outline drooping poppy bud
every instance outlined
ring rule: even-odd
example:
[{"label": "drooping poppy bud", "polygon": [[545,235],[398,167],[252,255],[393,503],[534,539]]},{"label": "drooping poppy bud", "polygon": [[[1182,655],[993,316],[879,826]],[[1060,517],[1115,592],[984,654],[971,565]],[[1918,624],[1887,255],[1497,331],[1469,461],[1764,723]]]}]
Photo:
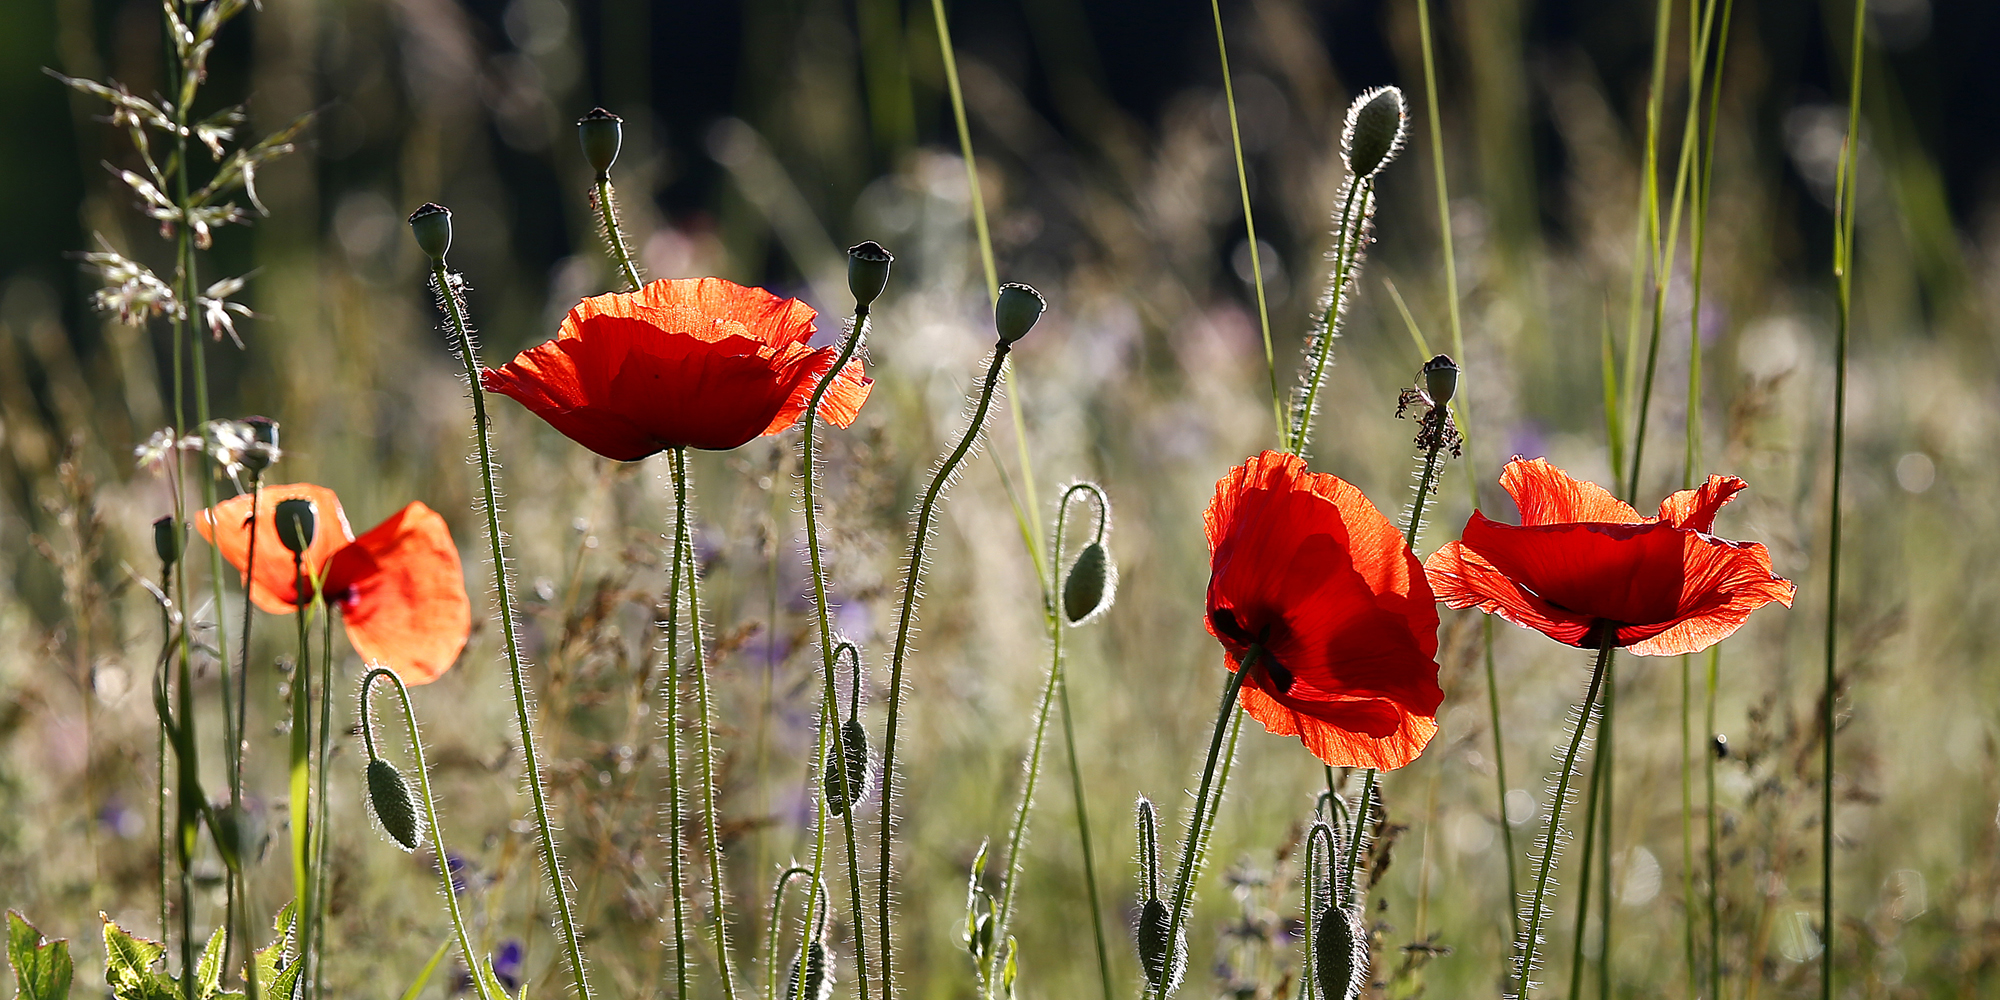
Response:
[{"label": "drooping poppy bud", "polygon": [[1108,555],[1102,543],[1092,542],[1080,551],[1065,580],[1062,597],[1065,615],[1071,624],[1080,624],[1110,605],[1112,591]]},{"label": "drooping poppy bud", "polygon": [[317,506],[313,501],[301,498],[290,498],[279,501],[274,514],[275,526],[281,543],[295,555],[304,553],[312,544],[317,534]]},{"label": "drooping poppy bud", "polygon": [[1407,115],[1403,95],[1398,87],[1389,86],[1371,89],[1358,96],[1350,107],[1343,136],[1343,153],[1350,171],[1356,177],[1371,177],[1396,156],[1405,140]]},{"label": "drooping poppy bud", "polygon": [[1328,903],[1320,909],[1314,920],[1314,971],[1323,1000],[1356,1000],[1367,981],[1368,955],[1364,930],[1355,914],[1344,906]]},{"label": "drooping poppy bud", "polygon": [[1426,391],[1434,406],[1445,406],[1454,397],[1458,382],[1460,369],[1449,355],[1440,354],[1427,361],[1421,371]]},{"label": "drooping poppy bud", "polygon": [[849,258],[848,277],[849,286],[859,308],[866,308],[876,300],[885,288],[894,258],[892,254],[876,242],[868,241],[849,248],[847,252]]},{"label": "drooping poppy bud", "polygon": [[400,771],[383,758],[373,758],[367,763],[366,774],[370,808],[381,826],[405,851],[413,851],[423,844],[423,830],[409,786]]},{"label": "drooping poppy bud", "polygon": [[1135,937],[1143,971],[1148,983],[1166,996],[1176,992],[1184,973],[1186,960],[1186,931],[1184,926],[1176,938],[1170,942],[1169,935],[1171,920],[1170,910],[1162,900],[1156,898],[1145,901],[1138,916]]},{"label": "drooping poppy bud", "polygon": [[622,118],[598,106],[577,121],[581,149],[599,180],[606,178],[620,151],[622,144]]},{"label": "drooping poppy bud", "polygon": [[1033,287],[1020,283],[1009,283],[1002,286],[995,307],[995,325],[1001,344],[1011,345],[1025,336],[1036,324],[1046,307],[1045,299]]},{"label": "drooping poppy bud", "polygon": [[[865,727],[855,718],[849,718],[837,729],[838,746],[830,747],[823,771],[823,789],[829,810],[836,815],[842,815],[855,805],[867,799],[872,790],[873,777],[870,766],[868,738]],[[834,757],[835,753],[842,754],[841,760]],[[846,779],[843,783],[843,765]]]},{"label": "drooping poppy bud", "polygon": [[435,203],[426,203],[414,212],[409,218],[414,237],[425,254],[433,261],[441,261],[449,250],[453,234],[450,210]]},{"label": "drooping poppy bud", "polygon": [[156,553],[164,568],[171,569],[178,561],[182,548],[182,532],[174,517],[169,515],[157,519],[153,524],[153,540]]}]

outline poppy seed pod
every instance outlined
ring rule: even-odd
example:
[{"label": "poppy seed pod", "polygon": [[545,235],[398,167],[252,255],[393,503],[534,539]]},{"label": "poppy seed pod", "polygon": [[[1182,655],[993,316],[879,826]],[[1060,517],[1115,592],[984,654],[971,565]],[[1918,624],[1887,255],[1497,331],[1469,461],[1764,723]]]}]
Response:
[{"label": "poppy seed pod", "polygon": [[1064,612],[1070,624],[1079,624],[1110,605],[1110,570],[1107,552],[1101,543],[1092,542],[1079,552],[1066,577],[1062,595]]},{"label": "poppy seed pod", "polygon": [[622,118],[598,106],[578,120],[579,140],[584,154],[599,180],[607,178],[610,167],[614,164],[622,145]]},{"label": "poppy seed pod", "polygon": [[435,203],[425,203],[408,218],[414,237],[425,254],[433,261],[441,261],[449,250],[453,234],[450,210]]},{"label": "poppy seed pod", "polygon": [[847,252],[849,260],[848,279],[850,290],[859,308],[866,308],[876,300],[885,288],[893,261],[893,255],[876,242],[868,241],[849,248]]},{"label": "poppy seed pod", "polygon": [[1368,955],[1364,932],[1354,914],[1344,907],[1328,904],[1319,911],[1314,923],[1314,971],[1323,1000],[1356,1000],[1367,981]]},{"label": "poppy seed pod", "polygon": [[1443,406],[1449,403],[1456,391],[1460,370],[1453,360],[1447,355],[1440,354],[1427,362],[1420,371],[1426,392],[1435,406]]},{"label": "poppy seed pod", "polygon": [[281,543],[294,554],[302,554],[311,546],[316,536],[317,522],[317,507],[313,501],[300,498],[291,498],[279,502],[274,513],[275,526]]},{"label": "poppy seed pod", "polygon": [[386,832],[406,851],[413,851],[423,844],[423,832],[408,784],[398,769],[386,760],[375,758],[369,761],[366,768],[366,779],[371,810]]},{"label": "poppy seed pod", "polygon": [[995,307],[995,327],[1002,344],[1010,345],[1020,340],[1035,326],[1047,305],[1043,296],[1030,286],[1020,283],[1009,283],[1002,286]]},{"label": "poppy seed pod", "polygon": [[1405,141],[1407,115],[1403,96],[1399,88],[1390,86],[1372,89],[1361,94],[1350,107],[1343,137],[1343,152],[1350,172],[1357,177],[1371,177],[1396,156]]},{"label": "poppy seed pod", "polygon": [[253,444],[242,452],[242,464],[254,474],[260,474],[271,466],[282,454],[279,444],[279,424],[270,418],[261,416],[244,417],[244,421],[253,431]]},{"label": "poppy seed pod", "polygon": [[173,515],[166,515],[153,522],[153,538],[155,550],[164,567],[169,569],[177,563],[181,553],[182,541],[182,533]]}]

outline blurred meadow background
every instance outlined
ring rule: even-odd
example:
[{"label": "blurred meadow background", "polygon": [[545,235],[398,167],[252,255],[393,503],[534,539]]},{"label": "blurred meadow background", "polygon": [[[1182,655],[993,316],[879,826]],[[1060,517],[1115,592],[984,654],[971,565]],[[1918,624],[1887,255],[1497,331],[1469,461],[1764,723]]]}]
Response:
[{"label": "blurred meadow background", "polygon": [[[853,430],[827,434],[827,510],[841,627],[880,663],[915,496],[991,346],[984,279],[930,5],[919,0],[271,0],[233,24],[213,55],[204,101],[246,104],[256,134],[315,113],[293,154],[256,177],[268,218],[224,229],[204,274],[250,274],[243,348],[209,347],[215,414],[282,421],[287,456],[271,475],[339,491],[350,518],[370,526],[411,499],[445,514],[465,554],[476,630],[455,670],[415,693],[445,821],[482,946],[523,945],[523,975],[549,996],[565,980],[549,928],[474,513],[463,388],[403,217],[425,200],[454,209],[461,269],[489,364],[552,335],[569,305],[618,285],[596,234],[572,121],[600,103],[626,119],[615,174],[627,230],[650,277],[716,275],[800,296],[822,310],[820,342],[848,310],[840,247],[874,239],[898,255],[870,340],[874,395]],[[947,5],[1001,280],[1029,281],[1051,302],[1017,355],[1017,405],[956,486],[937,546],[914,660],[902,826],[904,984],[922,999],[974,995],[961,940],[966,871],[982,839],[1002,839],[1047,658],[1037,587],[1010,501],[1032,456],[1032,515],[1047,521],[1058,484],[1102,482],[1115,505],[1116,606],[1098,626],[1073,632],[1070,684],[1116,973],[1139,981],[1123,926],[1135,904],[1133,797],[1148,794],[1177,829],[1224,672],[1202,622],[1202,511],[1222,473],[1273,441],[1252,258],[1261,260],[1281,383],[1288,384],[1326,275],[1346,103],[1364,87],[1400,83],[1412,101],[1412,144],[1384,173],[1376,239],[1336,349],[1313,467],[1353,482],[1392,517],[1409,503],[1413,426],[1394,404],[1423,359],[1408,328],[1450,343],[1416,0],[1240,0],[1222,5],[1259,245],[1247,242],[1209,5],[1186,0],[957,0]],[[1846,489],[1835,956],[1844,997],[1991,996],[2000,991],[2000,9],[1979,0],[1874,0],[1868,19]],[[160,7],[153,0],[21,0],[0,7],[0,898],[79,950],[79,982],[96,982],[98,910],[150,935],[156,922],[150,681],[160,622],[136,580],[154,571],[150,522],[172,510],[132,449],[171,420],[166,325],[124,326],[89,307],[96,281],[73,252],[98,237],[166,273],[167,248],[105,165],[133,165],[103,106],[43,74],[116,78],[141,95],[162,89]],[[1723,956],[1731,994],[1804,997],[1817,990],[1817,756],[1835,311],[1830,265],[1835,171],[1845,129],[1847,6],[1790,0],[1737,5],[1716,126],[1713,202],[1699,315],[1691,315],[1687,237],[1665,281],[1664,330],[1637,507],[1680,486],[1692,329],[1702,344],[1701,463],[1752,490],[1724,513],[1720,533],[1770,545],[1798,606],[1761,612],[1720,650],[1717,765]],[[1451,539],[1478,502],[1503,520],[1513,516],[1494,479],[1510,455],[1544,455],[1582,478],[1611,483],[1601,370],[1628,362],[1654,4],[1436,0],[1432,10],[1465,356],[1468,450],[1448,465],[1420,555]],[[664,461],[612,464],[575,447],[510,401],[493,400],[554,800],[600,987],[611,996],[666,996],[655,636],[672,508]],[[1417,763],[1384,778],[1397,838],[1377,893],[1383,996],[1491,996],[1511,937],[1502,824],[1511,824],[1520,870],[1543,820],[1541,777],[1588,665],[1582,653],[1501,623],[1493,632],[1509,791],[1503,810],[1475,613],[1445,612],[1438,739]],[[797,432],[696,458],[731,890],[746,956],[780,865],[812,851],[805,791],[817,689],[797,493]],[[1624,997],[1680,993],[1682,955],[1681,662],[1620,658],[1608,955],[1584,948],[1582,983]],[[1193,924],[1189,990],[1266,1000],[1289,995],[1296,974],[1299,834],[1323,775],[1294,741],[1248,729]],[[446,937],[431,860],[392,850],[364,818],[358,736],[337,740],[329,983],[339,996],[400,992]],[[1098,978],[1060,748],[1045,771],[1018,921],[1024,997],[1094,994]],[[251,791],[282,821],[280,686],[290,629],[266,619],[252,654]],[[1661,172],[1669,185],[1686,110],[1686,4],[1673,4]],[[1569,851],[1550,937],[1551,990],[1569,987],[1579,850]],[[280,845],[254,885],[267,912],[284,882]],[[221,863],[209,858],[202,921],[215,919]]]}]

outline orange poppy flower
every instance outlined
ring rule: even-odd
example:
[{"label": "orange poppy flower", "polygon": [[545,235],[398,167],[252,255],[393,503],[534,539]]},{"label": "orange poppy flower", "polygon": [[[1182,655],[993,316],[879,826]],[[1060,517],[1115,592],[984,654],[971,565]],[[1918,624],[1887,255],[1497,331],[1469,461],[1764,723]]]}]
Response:
[{"label": "orange poppy flower", "polygon": [[1436,712],[1442,700],[1436,660],[1438,615],[1425,575],[1396,528],[1353,486],[1333,476],[1308,472],[1301,457],[1267,450],[1222,478],[1204,516],[1212,566],[1207,598],[1207,627],[1224,647],[1229,670],[1238,671],[1253,645],[1262,647],[1239,693],[1245,709],[1273,735],[1297,735],[1314,755],[1330,765],[1394,769],[1415,760],[1437,731]]},{"label": "orange poppy flower", "polygon": [[[837,349],[807,347],[817,313],[803,302],[713,277],[653,281],[638,291],[585,298],[566,315],[557,338],[520,353],[507,366],[482,372],[482,388],[516,399],[569,438],[608,458],[631,462],[677,446],[723,451],[789,428],[801,418],[815,388],[839,357]],[[844,367],[821,402],[821,415],[840,427],[850,425],[873,385],[858,359]]]},{"label": "orange poppy flower", "polygon": [[[430,683],[453,665],[469,637],[471,620],[460,557],[442,517],[422,503],[414,502],[356,539],[333,490],[303,483],[263,487],[257,506],[255,567],[245,567],[249,559],[251,496],[240,494],[196,515],[196,528],[242,574],[252,602],[270,614],[288,614],[312,600],[312,580],[321,579],[326,600],[341,611],[351,645],[365,662],[382,662],[410,685]],[[317,509],[317,531],[312,545],[302,554],[301,567],[306,578],[303,594],[296,584],[293,554],[280,542],[274,515],[279,501],[295,498],[313,501]]]},{"label": "orange poppy flower", "polygon": [[1496,523],[1475,510],[1460,538],[1431,555],[1425,566],[1437,597],[1455,609],[1474,606],[1573,646],[1595,648],[1602,640],[1601,629],[1615,629],[1613,644],[1639,655],[1679,655],[1700,651],[1730,635],[1759,607],[1774,601],[1790,607],[1794,584],[1774,575],[1769,552],[1761,543],[1727,541],[1709,534],[1718,509],[1748,486],[1741,478],[1713,475],[1697,489],[1676,492],[1661,503],[1658,517],[1646,518],[1596,484],[1576,480],[1543,459],[1513,459],[1499,479],[1521,510],[1521,526]]}]

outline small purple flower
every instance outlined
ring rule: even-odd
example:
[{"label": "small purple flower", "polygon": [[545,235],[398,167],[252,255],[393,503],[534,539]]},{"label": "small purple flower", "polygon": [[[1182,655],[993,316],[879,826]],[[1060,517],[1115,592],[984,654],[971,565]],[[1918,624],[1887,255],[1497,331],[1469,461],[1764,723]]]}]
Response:
[{"label": "small purple flower", "polygon": [[510,994],[518,991],[522,975],[524,962],[524,947],[518,939],[508,939],[492,954],[491,965],[495,976]]},{"label": "small purple flower", "polygon": [[450,876],[453,896],[463,896],[468,892],[473,871],[471,862],[457,852],[446,852],[446,866]]}]

